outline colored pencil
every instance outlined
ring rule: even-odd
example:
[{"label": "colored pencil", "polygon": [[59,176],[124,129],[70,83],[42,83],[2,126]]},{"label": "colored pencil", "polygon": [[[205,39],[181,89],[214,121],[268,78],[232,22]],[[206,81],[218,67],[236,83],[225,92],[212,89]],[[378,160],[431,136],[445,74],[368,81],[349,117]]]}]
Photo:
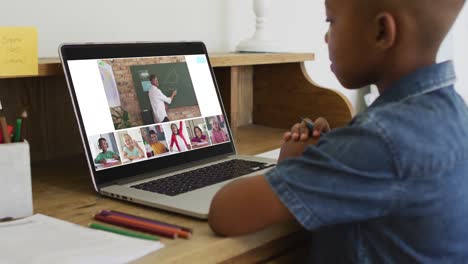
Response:
[{"label": "colored pencil", "polygon": [[110,219],[108,218],[113,219],[122,223],[125,223],[129,225],[134,225],[132,226],[147,228],[162,231],[171,232],[177,234],[178,237],[187,238],[187,239],[191,237],[190,233],[177,228],[170,227],[157,224],[153,223],[144,222],[139,220],[132,219],[116,215],[108,215],[103,217]]},{"label": "colored pencil", "polygon": [[187,238],[187,239],[191,237],[191,234],[178,228],[170,227],[153,223],[146,222],[138,220],[120,216],[118,215],[108,215],[105,217],[111,218],[125,222],[131,223],[132,224],[136,224],[144,227],[153,228],[160,230],[176,233],[178,237]]},{"label": "colored pencil", "polygon": [[2,133],[3,141],[3,143],[11,143],[11,137],[9,133],[8,132],[8,126],[6,120],[7,119],[3,116],[0,116],[0,125]]},{"label": "colored pencil", "polygon": [[23,142],[24,141],[26,126],[26,120],[28,116],[27,110],[25,108],[21,114],[22,123],[21,130],[20,134],[21,134],[20,138],[20,142]]},{"label": "colored pencil", "polygon": [[103,225],[98,223],[90,223],[88,226],[91,228],[110,232],[127,236],[132,237],[155,241],[159,240],[159,238],[155,236],[137,232],[120,228],[115,227],[107,225]]},{"label": "colored pencil", "polygon": [[[315,126],[314,122],[303,117],[301,117],[301,122],[304,122],[309,131],[309,137],[313,138],[314,126]],[[320,136],[322,136],[325,134],[322,132],[320,132]]]},{"label": "colored pencil", "polygon": [[20,142],[22,127],[22,120],[23,119],[19,118],[17,119],[16,120],[16,124],[14,130],[13,142]]},{"label": "colored pencil", "polygon": [[178,228],[184,231],[191,233],[193,233],[193,229],[176,225],[160,221],[142,217],[121,212],[113,210],[104,210],[100,212],[108,212],[111,214],[119,215],[121,216],[130,218],[147,222],[152,223],[158,224],[175,228]]},{"label": "colored pencil", "polygon": [[171,232],[154,228],[149,228],[138,224],[130,223],[113,218],[104,216],[99,214],[94,215],[94,219],[110,224],[111,224],[136,230],[161,236],[173,239],[177,238],[177,234],[175,232]]},{"label": "colored pencil", "polygon": [[2,132],[3,138],[3,143],[11,143],[11,137],[8,131],[8,125],[6,119],[6,118],[3,113],[3,109],[0,101],[0,127]]}]

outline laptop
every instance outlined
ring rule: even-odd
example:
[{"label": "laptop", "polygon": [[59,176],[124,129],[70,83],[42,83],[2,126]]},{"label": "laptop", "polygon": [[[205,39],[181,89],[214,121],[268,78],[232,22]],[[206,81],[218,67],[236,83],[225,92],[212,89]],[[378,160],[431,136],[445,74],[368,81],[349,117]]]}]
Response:
[{"label": "laptop", "polygon": [[98,43],[64,44],[59,47],[59,53],[72,100],[93,184],[96,191],[102,195],[207,220],[212,198],[223,185],[239,177],[248,177],[262,173],[274,166],[276,161],[258,157],[237,155],[231,131],[205,45],[201,42],[180,42],[176,43]]}]

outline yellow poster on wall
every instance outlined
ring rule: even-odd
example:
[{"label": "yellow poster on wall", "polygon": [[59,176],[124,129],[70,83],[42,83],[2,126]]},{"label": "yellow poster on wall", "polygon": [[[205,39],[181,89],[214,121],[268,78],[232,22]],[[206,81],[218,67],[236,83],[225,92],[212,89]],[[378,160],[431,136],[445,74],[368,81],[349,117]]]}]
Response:
[{"label": "yellow poster on wall", "polygon": [[37,29],[33,27],[0,27],[0,77],[25,76],[38,75],[38,38]]}]

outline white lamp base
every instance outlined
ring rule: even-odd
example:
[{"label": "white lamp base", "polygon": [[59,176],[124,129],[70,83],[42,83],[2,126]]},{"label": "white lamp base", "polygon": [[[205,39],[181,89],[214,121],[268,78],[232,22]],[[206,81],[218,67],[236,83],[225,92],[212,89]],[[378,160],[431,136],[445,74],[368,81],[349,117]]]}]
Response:
[{"label": "white lamp base", "polygon": [[239,43],[237,47],[236,46],[236,51],[241,52],[281,52],[277,41],[268,29],[267,25],[268,19],[267,20],[268,15],[269,5],[272,0],[253,0],[253,7],[256,18],[256,26],[255,31],[252,37]]},{"label": "white lamp base", "polygon": [[241,52],[281,52],[281,50],[278,45],[273,44],[272,42],[253,39],[247,39],[249,40],[245,40],[238,44],[237,48],[236,46],[236,51]]}]

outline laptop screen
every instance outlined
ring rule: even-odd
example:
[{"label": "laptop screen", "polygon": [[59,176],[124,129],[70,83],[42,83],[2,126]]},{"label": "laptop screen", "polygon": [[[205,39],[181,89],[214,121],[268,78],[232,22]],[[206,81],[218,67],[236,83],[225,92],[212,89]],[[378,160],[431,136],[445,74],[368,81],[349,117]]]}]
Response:
[{"label": "laptop screen", "polygon": [[75,97],[75,108],[78,108],[82,135],[87,146],[88,157],[96,175],[111,175],[102,171],[120,170],[125,175],[131,176],[131,172],[124,168],[149,167],[144,164],[154,164],[151,169],[165,169],[163,162],[169,165],[179,165],[187,161],[210,157],[210,149],[218,149],[212,154],[220,154],[220,146],[227,144],[232,151],[231,134],[206,53],[197,54],[187,54],[121,57],[122,56],[97,58],[69,59],[65,62],[68,70],[70,81]]}]

